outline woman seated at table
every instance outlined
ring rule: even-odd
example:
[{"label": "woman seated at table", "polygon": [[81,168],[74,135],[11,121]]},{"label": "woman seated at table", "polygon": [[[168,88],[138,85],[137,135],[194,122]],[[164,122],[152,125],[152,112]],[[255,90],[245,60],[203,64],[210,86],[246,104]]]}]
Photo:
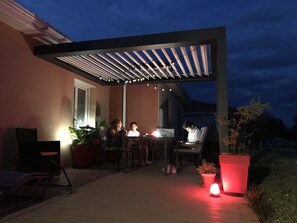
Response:
[{"label": "woman seated at table", "polygon": [[116,146],[120,147],[122,142],[123,136],[124,135],[126,135],[126,129],[125,131],[122,127],[122,123],[121,119],[117,118],[111,122],[111,126],[108,128],[107,133],[107,146],[116,147]]}]

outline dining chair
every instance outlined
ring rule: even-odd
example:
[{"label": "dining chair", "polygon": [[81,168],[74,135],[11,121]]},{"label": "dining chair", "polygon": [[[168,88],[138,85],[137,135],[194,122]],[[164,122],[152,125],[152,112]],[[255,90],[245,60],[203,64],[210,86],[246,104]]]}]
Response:
[{"label": "dining chair", "polygon": [[119,142],[114,140],[109,143],[107,140],[107,133],[108,129],[106,128],[99,128],[99,138],[101,150],[101,159],[99,164],[99,168],[102,168],[103,163],[107,160],[106,159],[107,154],[111,154],[113,161],[113,167],[116,163],[118,172],[120,169],[120,164],[122,160],[125,150],[126,143],[125,138],[126,138],[124,134],[123,133],[120,140],[120,144]]},{"label": "dining chair", "polygon": [[135,167],[135,160],[137,160],[137,166],[140,167],[141,165],[141,143],[139,139],[139,137],[128,137],[126,138],[127,150],[127,161],[130,161],[132,167]]}]

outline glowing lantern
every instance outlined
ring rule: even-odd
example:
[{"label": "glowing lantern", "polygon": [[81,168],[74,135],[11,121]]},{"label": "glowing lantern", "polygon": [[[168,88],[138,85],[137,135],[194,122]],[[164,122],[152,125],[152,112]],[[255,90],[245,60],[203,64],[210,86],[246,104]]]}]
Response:
[{"label": "glowing lantern", "polygon": [[155,131],[151,134],[156,137],[161,137],[161,136],[160,132],[156,130],[157,131]]},{"label": "glowing lantern", "polygon": [[218,197],[220,195],[220,191],[219,186],[217,183],[213,183],[215,184],[212,184],[210,188],[210,192],[211,196]]}]

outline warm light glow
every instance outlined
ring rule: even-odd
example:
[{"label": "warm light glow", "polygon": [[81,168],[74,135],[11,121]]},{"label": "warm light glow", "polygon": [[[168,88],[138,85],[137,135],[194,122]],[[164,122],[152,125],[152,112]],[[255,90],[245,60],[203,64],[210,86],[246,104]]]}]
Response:
[{"label": "warm light glow", "polygon": [[210,194],[213,196],[219,196],[220,195],[220,191],[219,186],[217,183],[215,183],[211,185],[210,190]]},{"label": "warm light glow", "polygon": [[161,137],[161,135],[159,131],[157,130],[153,132],[152,135],[156,137]]},{"label": "warm light glow", "polygon": [[71,135],[70,135],[68,127],[64,126],[65,127],[61,126],[57,131],[55,135],[56,135],[56,137],[60,142],[61,150],[62,150],[67,148],[67,150],[69,146],[72,142]]}]

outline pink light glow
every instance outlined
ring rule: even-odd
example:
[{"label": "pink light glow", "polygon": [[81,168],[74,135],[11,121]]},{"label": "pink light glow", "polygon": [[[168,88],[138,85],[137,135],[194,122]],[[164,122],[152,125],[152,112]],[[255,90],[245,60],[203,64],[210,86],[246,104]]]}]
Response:
[{"label": "pink light glow", "polygon": [[211,185],[210,190],[210,194],[213,196],[219,196],[220,192],[219,185],[216,183],[215,183]]}]

